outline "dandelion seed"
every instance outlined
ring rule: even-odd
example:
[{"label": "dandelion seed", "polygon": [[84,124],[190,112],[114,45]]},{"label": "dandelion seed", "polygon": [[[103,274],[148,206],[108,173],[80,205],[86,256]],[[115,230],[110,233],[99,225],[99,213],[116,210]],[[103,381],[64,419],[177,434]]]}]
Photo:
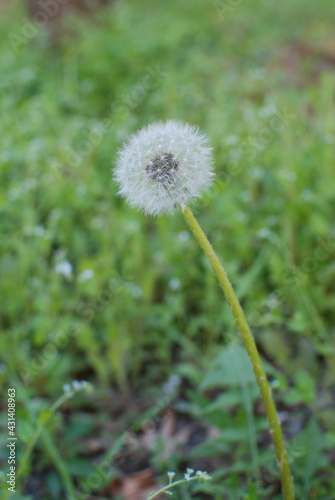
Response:
[{"label": "dandelion seed", "polygon": [[197,127],[175,121],[169,121],[165,123],[159,122],[148,126],[133,135],[120,151],[114,174],[115,179],[119,186],[119,194],[123,195],[133,207],[142,209],[148,214],[155,215],[173,212],[175,207],[179,205],[183,207],[190,201],[200,196],[206,188],[210,186],[214,175],[212,171],[213,163],[212,153],[206,137],[200,133]]}]

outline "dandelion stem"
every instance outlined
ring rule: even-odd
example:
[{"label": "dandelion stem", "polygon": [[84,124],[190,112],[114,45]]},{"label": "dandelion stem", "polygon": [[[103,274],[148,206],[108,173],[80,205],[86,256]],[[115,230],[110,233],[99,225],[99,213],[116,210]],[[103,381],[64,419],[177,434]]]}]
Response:
[{"label": "dandelion stem", "polygon": [[294,487],[289,464],[288,457],[278,416],[272,394],[257,348],[254,338],[245,317],[244,313],[231,284],[228,277],[208,239],[188,206],[182,209],[184,216],[194,235],[207,257],[218,279],[235,319],[251,362],[263,402],[276,452],[282,485],[282,491],[284,500],[294,500]]}]

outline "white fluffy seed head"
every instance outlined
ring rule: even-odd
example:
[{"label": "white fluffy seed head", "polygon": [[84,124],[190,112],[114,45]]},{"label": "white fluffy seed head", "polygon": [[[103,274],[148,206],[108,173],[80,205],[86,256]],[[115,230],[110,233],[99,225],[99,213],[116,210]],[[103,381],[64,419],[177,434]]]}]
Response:
[{"label": "white fluffy seed head", "polygon": [[147,214],[156,215],[173,212],[176,206],[184,207],[191,200],[198,197],[210,186],[213,176],[213,156],[206,137],[200,133],[197,127],[175,121],[168,121],[164,123],[157,122],[139,130],[136,134],[132,136],[119,152],[114,177],[119,186],[119,194],[123,195],[132,206],[144,210]]}]

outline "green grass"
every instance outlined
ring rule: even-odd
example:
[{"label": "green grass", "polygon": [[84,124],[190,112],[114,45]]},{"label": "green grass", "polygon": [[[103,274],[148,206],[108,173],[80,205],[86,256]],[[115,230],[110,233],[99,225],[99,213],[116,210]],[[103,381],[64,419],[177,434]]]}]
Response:
[{"label": "green grass", "polygon": [[[334,362],[335,278],[334,177],[335,116],[334,111],[334,34],[335,8],[333,2],[243,2],[224,13],[224,20],[212,2],[190,1],[144,2],[119,2],[87,19],[70,19],[61,38],[52,45],[44,29],[14,52],[7,34],[21,34],[24,13],[19,3],[1,7],[0,80],[1,191],[0,196],[1,294],[0,381],[3,399],[0,463],[7,474],[6,394],[8,386],[17,388],[18,458],[22,455],[38,423],[38,416],[60,396],[63,384],[75,379],[87,379],[95,385],[95,393],[69,401],[46,426],[46,434],[33,451],[24,478],[17,482],[18,498],[58,499],[64,494],[63,468],[77,486],[140,415],[160,401],[163,383],[174,373],[183,377],[171,404],[174,412],[202,428],[215,430],[215,438],[202,439],[197,445],[169,448],[160,431],[143,460],[153,468],[157,481],[172,469],[182,473],[187,465],[209,470],[214,478],[192,498],[229,499],[279,498],[277,472],[258,393],[239,343],[234,366],[229,346],[238,333],[211,270],[179,215],[152,219],[130,209],[117,195],[110,173],[118,148],[127,136],[149,122],[173,118],[199,125],[210,139],[216,159],[217,183],[195,206],[196,214],[228,271],[252,327],[267,368],[282,417],[299,499],[331,500],[334,489]],[[65,260],[73,267],[68,277],[55,271]],[[191,498],[189,489],[175,493],[175,498]],[[109,498],[103,483],[96,489],[101,498]],[[103,440],[96,450],[89,439]],[[49,452],[50,439],[59,457]],[[93,271],[87,280],[82,273],[89,268]],[[161,416],[154,424],[161,430]]]}]

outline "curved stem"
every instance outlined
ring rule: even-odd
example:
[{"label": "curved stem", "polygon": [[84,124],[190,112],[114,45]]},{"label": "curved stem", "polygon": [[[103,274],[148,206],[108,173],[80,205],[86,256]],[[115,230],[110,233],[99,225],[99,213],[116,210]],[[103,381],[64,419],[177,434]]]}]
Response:
[{"label": "curved stem", "polygon": [[276,452],[281,478],[283,496],[285,500],[294,500],[294,486],[282,432],[271,390],[251,331],[246,320],[244,313],[230,282],[227,275],[210,243],[190,209],[187,207],[182,208],[183,214],[187,222],[207,257],[216,275],[225,295],[227,301],[231,309],[242,337],[245,346],[250,359],[263,402]]},{"label": "curved stem", "polygon": [[163,487],[157,491],[150,494],[147,500],[151,500],[155,498],[161,494],[162,493],[171,491],[169,490],[174,487],[184,483],[189,482],[196,480],[200,480],[199,479],[197,476],[193,476],[186,481],[185,479],[181,479],[172,483],[169,484],[164,487]]},{"label": "curved stem", "polygon": [[[167,485],[159,490],[149,495],[148,499],[146,500],[151,500],[155,498],[161,494],[161,493],[169,491],[171,488],[172,487],[176,486],[177,485],[182,484],[186,481],[183,479],[178,481],[177,481],[174,483]],[[197,478],[192,478],[193,480]]]}]

